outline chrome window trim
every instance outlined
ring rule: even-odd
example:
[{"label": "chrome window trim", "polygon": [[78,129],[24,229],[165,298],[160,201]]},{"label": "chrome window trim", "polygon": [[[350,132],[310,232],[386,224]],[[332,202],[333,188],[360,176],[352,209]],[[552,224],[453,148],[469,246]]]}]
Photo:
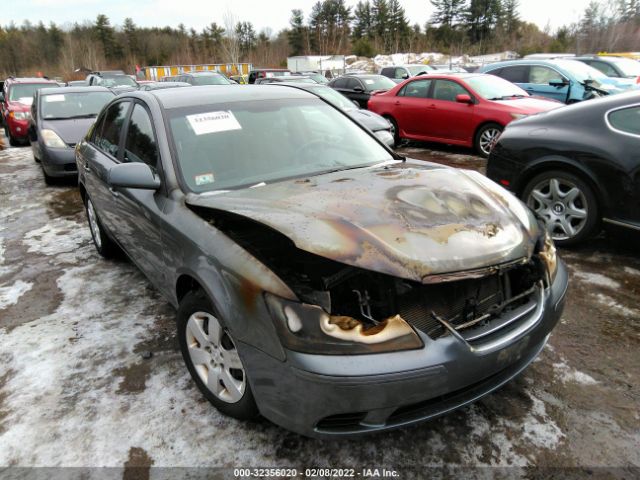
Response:
[{"label": "chrome window trim", "polygon": [[605,112],[604,117],[605,123],[610,130],[619,134],[629,136],[635,138],[640,138],[640,134],[636,134],[617,129],[610,123],[609,118],[609,114],[617,112],[615,111],[623,110],[631,108],[640,108],[640,103],[632,104],[613,108]]}]

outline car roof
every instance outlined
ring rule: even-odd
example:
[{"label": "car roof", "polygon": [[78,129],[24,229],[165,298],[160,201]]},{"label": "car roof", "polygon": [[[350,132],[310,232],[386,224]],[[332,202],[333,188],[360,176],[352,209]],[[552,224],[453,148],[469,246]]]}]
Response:
[{"label": "car roof", "polygon": [[100,86],[74,86],[68,87],[61,87],[47,88],[39,91],[39,96],[60,94],[77,93],[104,92],[112,93],[112,91],[108,88]]},{"label": "car roof", "polygon": [[214,86],[194,86],[190,88],[163,89],[137,93],[132,92],[126,96],[152,95],[160,102],[165,109],[199,106],[208,103],[229,103],[245,101],[275,100],[280,99],[312,98],[316,96],[306,92],[277,85],[267,88],[260,85],[248,85],[240,87],[236,85],[216,85]]},{"label": "car roof", "polygon": [[213,71],[199,71],[195,72],[190,72],[177,75],[178,76],[186,75],[199,76],[216,75],[221,76],[223,75],[219,72]]},{"label": "car roof", "polygon": [[24,83],[28,84],[41,83],[58,83],[54,80],[45,78],[37,77],[18,77],[14,78],[12,77],[8,77],[5,82],[16,83]]}]

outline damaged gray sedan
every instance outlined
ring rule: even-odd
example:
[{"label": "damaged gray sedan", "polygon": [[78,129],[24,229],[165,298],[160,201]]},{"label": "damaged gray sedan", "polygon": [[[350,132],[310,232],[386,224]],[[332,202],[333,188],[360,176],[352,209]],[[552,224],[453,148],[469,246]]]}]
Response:
[{"label": "damaged gray sedan", "polygon": [[316,437],[366,433],[410,424],[440,415],[475,400],[503,385],[527,367],[542,349],[563,308],[568,275],[549,237],[519,200],[480,174],[404,159],[385,147],[374,135],[331,104],[306,91],[284,87],[230,87],[220,86],[124,93],[107,105],[77,151],[79,184],[95,246],[104,257],[121,248],[178,310],[178,337],[186,366],[202,394],[223,413],[246,420],[259,414],[290,430]]}]

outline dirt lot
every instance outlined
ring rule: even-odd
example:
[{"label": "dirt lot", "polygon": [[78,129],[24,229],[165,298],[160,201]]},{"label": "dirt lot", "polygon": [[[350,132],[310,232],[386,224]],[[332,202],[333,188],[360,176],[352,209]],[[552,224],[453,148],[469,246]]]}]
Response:
[{"label": "dirt lot", "polygon": [[[126,477],[128,466],[286,467],[315,467],[394,468],[402,474],[428,467],[587,467],[586,473],[608,475],[629,478],[640,474],[640,365],[638,354],[640,339],[640,256],[603,236],[583,249],[561,252],[572,274],[565,314],[539,359],[518,379],[474,405],[420,426],[353,440],[316,441],[297,436],[266,422],[242,423],[219,415],[200,395],[191,382],[178,351],[174,329],[174,312],[134,267],[124,260],[106,262],[95,253],[78,193],[73,184],[46,187],[39,167],[28,148],[11,148],[0,153],[0,466],[111,466]],[[464,151],[413,146],[402,150],[411,157],[483,170],[484,161]],[[528,475],[536,469],[504,470]]]}]

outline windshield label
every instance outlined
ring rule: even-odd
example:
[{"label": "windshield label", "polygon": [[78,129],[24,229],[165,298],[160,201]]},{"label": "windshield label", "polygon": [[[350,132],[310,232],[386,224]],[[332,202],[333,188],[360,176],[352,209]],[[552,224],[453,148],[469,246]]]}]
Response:
[{"label": "windshield label", "polygon": [[61,102],[65,101],[65,96],[64,94],[61,94],[57,95],[50,95],[44,96],[45,102]]},{"label": "windshield label", "polygon": [[186,116],[187,119],[191,127],[196,135],[200,135],[235,130],[239,130],[243,129],[231,111],[218,111],[216,112],[210,112]]},{"label": "windshield label", "polygon": [[196,175],[195,174],[194,179],[196,186],[200,186],[214,183],[214,174],[212,173],[203,173],[205,174]]}]

